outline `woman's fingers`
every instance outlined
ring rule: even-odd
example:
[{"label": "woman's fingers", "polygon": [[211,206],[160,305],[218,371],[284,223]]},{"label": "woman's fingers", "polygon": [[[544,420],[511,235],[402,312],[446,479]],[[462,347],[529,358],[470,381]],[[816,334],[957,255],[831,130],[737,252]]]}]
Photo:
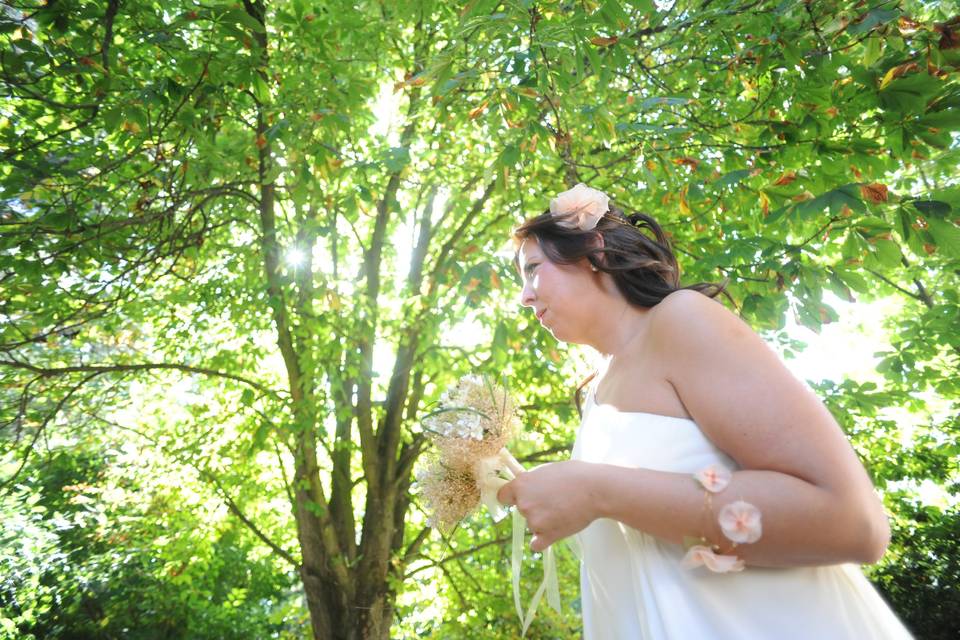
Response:
[{"label": "woman's fingers", "polygon": [[533,533],[530,545],[531,550],[535,552],[541,552],[547,548],[553,541],[551,540],[543,534],[539,533]]},{"label": "woman's fingers", "polygon": [[511,506],[515,504],[515,493],[513,487],[514,482],[511,481],[501,487],[497,493],[497,499],[502,505]]}]

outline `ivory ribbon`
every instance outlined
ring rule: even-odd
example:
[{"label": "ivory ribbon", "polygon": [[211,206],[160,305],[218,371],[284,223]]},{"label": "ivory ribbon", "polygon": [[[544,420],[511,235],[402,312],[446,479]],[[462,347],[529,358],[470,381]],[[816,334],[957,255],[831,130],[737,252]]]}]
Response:
[{"label": "ivory ribbon", "polygon": [[[515,507],[512,518],[512,546],[511,561],[513,596],[517,613],[522,625],[522,637],[524,637],[533,619],[540,600],[546,594],[548,604],[556,611],[560,613],[560,598],[554,551],[552,545],[543,551],[544,572],[542,581],[531,600],[525,615],[520,594],[520,579],[526,521]],[[475,469],[481,494],[481,500],[488,508],[496,521],[500,520],[508,509],[497,500],[497,491],[525,469],[504,447],[497,455],[479,461]],[[499,471],[505,471],[510,479],[504,479],[499,475]]]}]

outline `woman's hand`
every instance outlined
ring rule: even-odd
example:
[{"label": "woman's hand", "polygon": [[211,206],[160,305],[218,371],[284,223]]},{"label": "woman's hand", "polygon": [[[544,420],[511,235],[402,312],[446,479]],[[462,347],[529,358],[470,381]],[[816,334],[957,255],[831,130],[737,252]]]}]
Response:
[{"label": "woman's hand", "polygon": [[580,461],[564,461],[542,465],[522,473],[498,490],[497,498],[503,505],[515,505],[525,518],[533,534],[531,550],[540,552],[556,541],[579,532],[599,516],[598,499],[593,480],[596,465]]}]

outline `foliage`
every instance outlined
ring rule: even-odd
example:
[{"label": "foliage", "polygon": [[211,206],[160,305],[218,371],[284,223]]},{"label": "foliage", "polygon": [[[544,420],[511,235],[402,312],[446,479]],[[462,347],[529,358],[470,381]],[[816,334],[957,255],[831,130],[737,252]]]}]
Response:
[{"label": "foliage", "polygon": [[957,587],[960,582],[960,567],[957,544],[960,527],[960,515],[955,507],[946,511],[917,503],[904,496],[899,499],[899,513],[894,532],[894,541],[890,561],[871,577],[888,600],[896,605],[904,621],[914,632],[917,638],[934,639],[955,638],[960,628],[955,614],[960,604]]},{"label": "foliage", "polygon": [[[542,211],[551,195],[582,180],[624,206],[653,213],[670,233],[688,281],[728,279],[738,313],[776,344],[791,344],[784,331],[787,314],[814,330],[839,318],[828,297],[854,302],[896,299],[875,380],[837,380],[816,385],[887,499],[898,532],[888,555],[872,574],[917,633],[930,630],[913,612],[938,609],[938,621],[954,616],[949,536],[956,528],[956,510],[911,502],[923,481],[957,495],[958,283],[960,189],[957,185],[960,25],[947,3],[758,0],[594,1],[346,2],[74,2],[0,4],[0,463],[5,531],[0,557],[27,582],[3,582],[3,625],[64,637],[85,620],[106,620],[104,634],[134,624],[147,636],[185,625],[198,636],[297,633],[296,615],[309,616],[319,637],[454,636],[465,621],[497,638],[517,635],[497,527],[478,519],[446,541],[430,535],[409,484],[424,440],[418,421],[451,382],[470,370],[502,372],[513,382],[528,431],[519,447],[526,464],[566,457],[576,420],[570,383],[590,371],[582,352],[558,344],[518,309],[508,233],[521,217]],[[576,630],[576,609],[535,622],[534,637]],[[560,567],[567,603],[577,591],[575,563]],[[300,611],[285,589],[299,580],[307,607]],[[413,602],[419,593],[436,594],[432,610]]]},{"label": "foliage", "polygon": [[257,552],[255,542],[246,530],[191,500],[178,486],[157,486],[131,472],[131,465],[116,465],[124,451],[109,452],[106,458],[61,449],[49,457],[33,482],[20,485],[0,503],[4,515],[0,551],[0,603],[4,628],[2,638],[150,638],[180,636],[215,638],[280,637],[283,631],[296,629],[295,618],[283,609],[291,584],[270,559]]}]

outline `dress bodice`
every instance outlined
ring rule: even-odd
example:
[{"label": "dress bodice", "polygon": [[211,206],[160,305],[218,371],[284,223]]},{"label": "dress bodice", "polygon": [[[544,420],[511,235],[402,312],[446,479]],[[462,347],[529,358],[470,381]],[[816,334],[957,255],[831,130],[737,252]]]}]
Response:
[{"label": "dress bodice", "polygon": [[[717,574],[700,567],[688,570],[680,565],[685,551],[679,544],[666,542],[613,519],[599,518],[572,539],[581,559],[581,605],[585,640],[629,639],[656,640],[765,640],[772,638],[787,640],[817,640],[908,639],[912,637],[856,564],[809,567],[775,568],[747,566],[743,571]],[[741,468],[706,437],[694,420],[642,412],[619,412],[614,406],[595,403],[596,381],[588,387],[586,403],[571,458],[588,462],[692,474],[714,462],[734,471]]]},{"label": "dress bodice", "polygon": [[694,473],[711,463],[721,464],[732,471],[740,468],[734,460],[714,445],[703,433],[694,420],[645,412],[623,412],[610,405],[596,403],[595,384],[589,387],[580,428],[573,448],[572,459],[631,467],[642,467],[661,471]]}]

